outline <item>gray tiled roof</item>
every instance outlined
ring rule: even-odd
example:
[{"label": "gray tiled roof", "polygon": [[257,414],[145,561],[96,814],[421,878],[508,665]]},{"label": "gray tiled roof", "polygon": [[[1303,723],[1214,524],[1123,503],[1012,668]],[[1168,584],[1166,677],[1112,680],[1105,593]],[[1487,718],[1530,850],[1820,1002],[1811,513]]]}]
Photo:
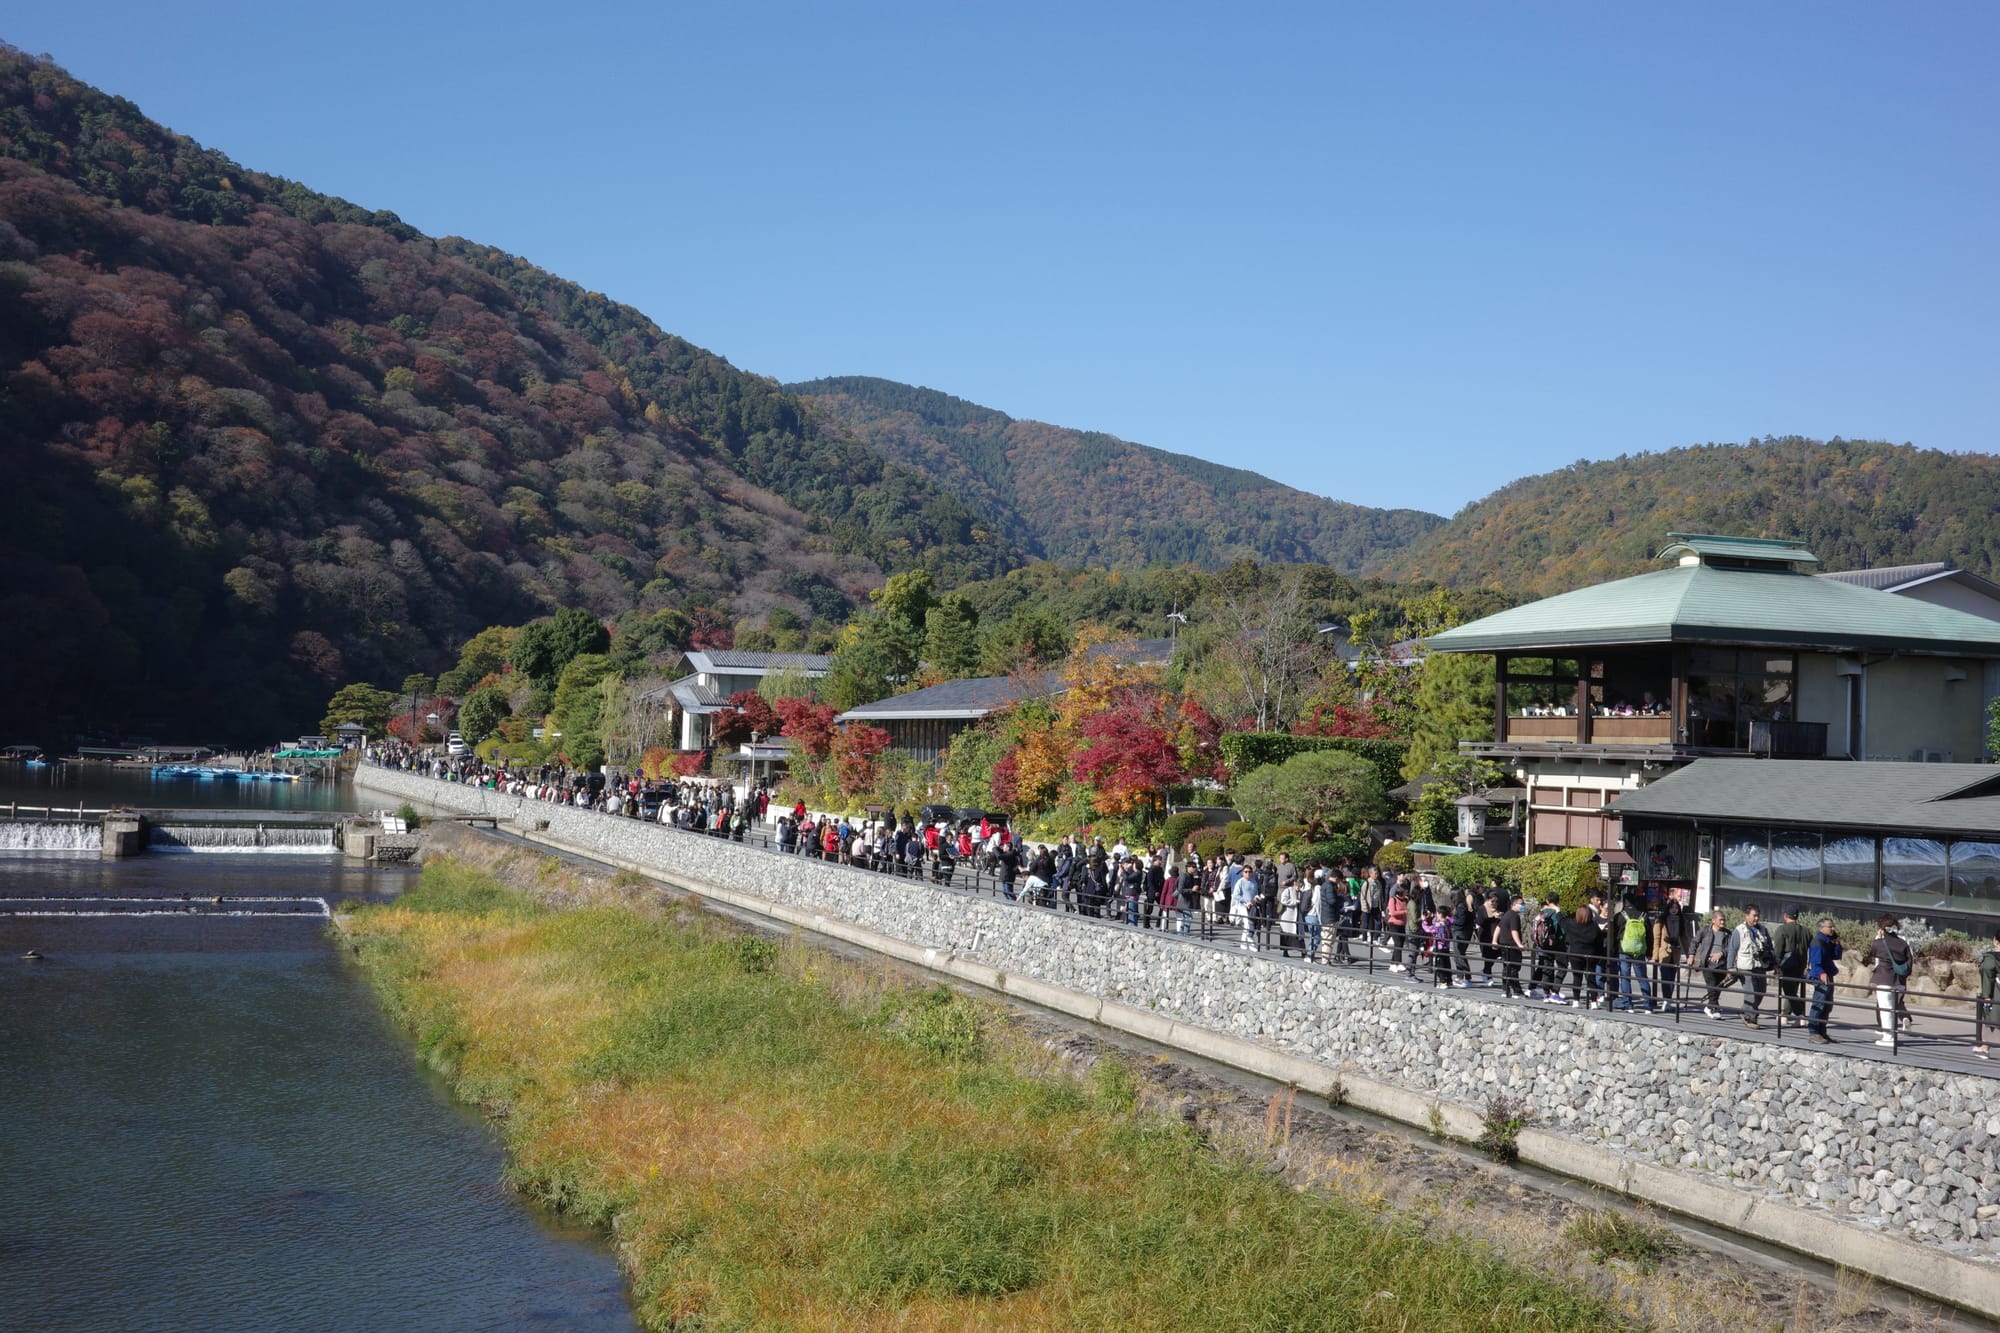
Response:
[{"label": "gray tiled roof", "polygon": [[1911,582],[1947,572],[1953,567],[1943,561],[1824,573],[1818,577],[1880,590],[1889,590]]},{"label": "gray tiled roof", "polygon": [[1622,819],[1652,816],[1731,823],[1756,823],[1789,826],[1904,829],[1915,832],[2000,833],[2000,766],[1968,764],[1715,758],[1702,760],[1616,799],[1609,811]]},{"label": "gray tiled roof", "polygon": [[976,718],[1028,698],[1046,694],[1061,686],[1054,675],[1023,678],[1004,676],[950,681],[859,706],[841,715],[841,720],[874,721],[894,719],[945,718]]},{"label": "gray tiled roof", "polygon": [[1175,642],[1169,638],[1114,640],[1095,645],[1085,651],[1089,657],[1108,657],[1128,665],[1166,664],[1171,660]]},{"label": "gray tiled roof", "polygon": [[688,661],[698,669],[720,672],[741,671],[772,671],[786,669],[825,672],[829,669],[829,656],[821,654],[741,651],[730,649],[710,649],[706,650],[691,650],[686,654]]},{"label": "gray tiled roof", "polygon": [[694,713],[713,712],[725,706],[727,701],[714,688],[700,684],[697,675],[689,675],[671,683],[667,689],[684,710]]}]

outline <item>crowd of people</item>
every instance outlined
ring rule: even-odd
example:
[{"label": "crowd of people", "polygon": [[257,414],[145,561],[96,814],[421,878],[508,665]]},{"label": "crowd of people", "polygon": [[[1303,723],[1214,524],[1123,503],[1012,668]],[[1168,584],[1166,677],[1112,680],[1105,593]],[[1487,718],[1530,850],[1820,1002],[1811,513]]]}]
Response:
[{"label": "crowd of people", "polygon": [[549,803],[667,824],[685,829],[740,839],[769,813],[770,792],[759,786],[740,796],[733,784],[702,778],[647,779],[638,775],[608,776],[602,771],[575,772],[556,764],[507,767],[494,765],[470,753],[458,755],[390,743],[368,747],[364,757],[377,766]]},{"label": "crowd of people", "polygon": [[[1872,999],[1876,1045],[1892,1046],[1911,1025],[1906,992],[1916,957],[1893,915],[1881,915],[1864,957],[1853,965],[1830,917],[1808,926],[1794,907],[1769,926],[1754,905],[1732,926],[1720,909],[1701,919],[1680,887],[1653,901],[1596,890],[1574,911],[1488,885],[1452,886],[1431,875],[1346,863],[1300,866],[1290,856],[1202,855],[1194,845],[1140,847],[1079,834],[1032,846],[998,820],[858,818],[810,812],[802,801],[772,817],[771,792],[702,779],[649,780],[543,766],[508,771],[477,758],[386,745],[367,752],[371,763],[504,793],[735,838],[770,820],[777,851],[948,885],[970,877],[1025,905],[1235,943],[1244,952],[1274,950],[1329,966],[1367,966],[1440,988],[1496,987],[1506,996],[1609,1011],[1695,1014],[1760,1027],[1767,1001],[1774,1024],[1803,1028],[1813,1043],[1829,1044],[1838,989],[1861,986]],[[2000,926],[1981,963],[1980,1016],[1991,1018],[2000,981]],[[1990,1054],[1982,1027],[1972,1053]]]}]

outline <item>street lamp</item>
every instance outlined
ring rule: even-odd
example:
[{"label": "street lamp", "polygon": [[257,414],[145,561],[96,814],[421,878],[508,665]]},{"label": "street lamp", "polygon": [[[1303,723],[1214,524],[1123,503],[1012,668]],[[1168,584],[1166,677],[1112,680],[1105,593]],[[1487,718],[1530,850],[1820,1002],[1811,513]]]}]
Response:
[{"label": "street lamp", "polygon": [[1187,623],[1188,616],[1175,610],[1166,615],[1170,628],[1170,645],[1177,646],[1177,632],[1179,625]]},{"label": "street lamp", "polygon": [[1474,791],[1458,798],[1455,802],[1458,818],[1458,842],[1469,847],[1482,838],[1486,830],[1488,798],[1483,792]]}]

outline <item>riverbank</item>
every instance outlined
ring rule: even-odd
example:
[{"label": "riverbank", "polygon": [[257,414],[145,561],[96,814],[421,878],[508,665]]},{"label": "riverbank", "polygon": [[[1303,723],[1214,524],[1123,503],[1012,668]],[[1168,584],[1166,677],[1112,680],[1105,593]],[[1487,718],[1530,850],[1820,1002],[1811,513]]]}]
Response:
[{"label": "riverbank", "polygon": [[647,1326],[1135,1328],[1571,1328],[1618,1322],[1613,1309],[1575,1284],[1536,1275],[1431,1220],[1291,1187],[1180,1119],[1139,1107],[1139,1080],[1118,1060],[1096,1060],[1084,1078],[969,999],[804,947],[744,935],[688,903],[659,901],[632,882],[592,884],[545,859],[519,866],[572,906],[558,912],[466,865],[435,861],[403,902],[347,915],[342,925],[391,1013],[458,1093],[493,1115],[508,1146],[512,1182],[530,1195],[614,1232]]}]

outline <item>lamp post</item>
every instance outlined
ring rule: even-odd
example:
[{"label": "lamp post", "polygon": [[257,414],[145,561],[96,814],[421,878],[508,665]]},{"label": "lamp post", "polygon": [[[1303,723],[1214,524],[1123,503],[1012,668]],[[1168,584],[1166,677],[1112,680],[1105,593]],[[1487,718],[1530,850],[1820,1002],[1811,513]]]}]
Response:
[{"label": "lamp post", "polygon": [[1458,825],[1458,843],[1469,847],[1484,836],[1486,829],[1488,798],[1483,792],[1474,791],[1458,798],[1454,803],[1457,809]]},{"label": "lamp post", "polygon": [[1187,623],[1188,617],[1176,609],[1167,614],[1166,618],[1169,624],[1170,632],[1170,656],[1177,647],[1177,632],[1179,625]]}]

